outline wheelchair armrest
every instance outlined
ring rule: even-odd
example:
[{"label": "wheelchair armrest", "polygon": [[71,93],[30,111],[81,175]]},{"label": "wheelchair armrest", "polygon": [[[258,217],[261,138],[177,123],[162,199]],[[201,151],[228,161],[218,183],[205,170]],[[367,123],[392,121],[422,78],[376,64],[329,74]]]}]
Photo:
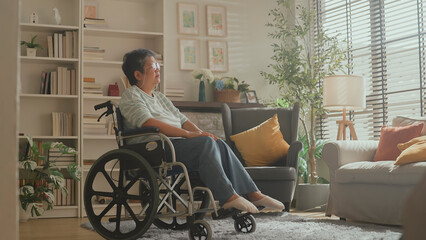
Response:
[{"label": "wheelchair armrest", "polygon": [[136,135],[150,133],[159,133],[159,129],[156,127],[141,127],[143,128],[138,128],[126,130],[122,131],[121,135],[122,137],[126,137]]}]

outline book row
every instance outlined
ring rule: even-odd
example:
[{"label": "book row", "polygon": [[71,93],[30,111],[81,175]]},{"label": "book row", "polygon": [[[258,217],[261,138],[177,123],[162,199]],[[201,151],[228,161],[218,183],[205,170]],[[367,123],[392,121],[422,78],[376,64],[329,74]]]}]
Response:
[{"label": "book row", "polygon": [[59,58],[78,58],[78,35],[77,31],[67,31],[63,32],[55,33],[53,35],[47,36],[48,56],[48,57]]},{"label": "book row", "polygon": [[[76,198],[77,186],[78,188],[76,181],[73,179],[65,179],[65,185],[66,192],[64,192],[58,189],[54,189],[52,186],[50,189],[54,195],[54,206],[75,206],[76,204]],[[29,179],[31,180],[23,179],[19,179],[19,187],[21,187],[25,185],[30,185],[34,186],[47,185],[46,180],[39,180]]]},{"label": "book row", "polygon": [[51,72],[42,72],[41,77],[40,94],[68,95],[77,95],[77,78],[75,69],[67,69],[66,67],[62,67],[58,66],[57,71]]},{"label": "book row", "polygon": [[73,134],[73,118],[72,113],[58,112],[52,112],[52,135],[55,136],[72,136]]}]

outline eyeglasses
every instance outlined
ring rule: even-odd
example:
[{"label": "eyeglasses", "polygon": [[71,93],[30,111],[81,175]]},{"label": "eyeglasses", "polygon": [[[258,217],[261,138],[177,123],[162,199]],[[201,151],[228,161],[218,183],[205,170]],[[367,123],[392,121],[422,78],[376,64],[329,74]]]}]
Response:
[{"label": "eyeglasses", "polygon": [[157,62],[153,62],[151,66],[154,70],[154,71],[158,69],[159,71],[160,69],[160,64]]}]

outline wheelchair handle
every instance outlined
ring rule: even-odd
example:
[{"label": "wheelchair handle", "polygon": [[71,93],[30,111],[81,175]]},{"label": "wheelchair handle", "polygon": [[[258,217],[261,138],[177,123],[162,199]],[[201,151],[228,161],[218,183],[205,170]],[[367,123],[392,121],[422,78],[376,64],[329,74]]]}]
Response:
[{"label": "wheelchair handle", "polygon": [[107,111],[106,111],[100,115],[101,116],[97,119],[98,123],[100,120],[104,115],[107,116],[114,113],[113,109],[113,105],[110,100],[108,101],[94,106],[94,108],[96,111],[103,108],[107,107]]}]

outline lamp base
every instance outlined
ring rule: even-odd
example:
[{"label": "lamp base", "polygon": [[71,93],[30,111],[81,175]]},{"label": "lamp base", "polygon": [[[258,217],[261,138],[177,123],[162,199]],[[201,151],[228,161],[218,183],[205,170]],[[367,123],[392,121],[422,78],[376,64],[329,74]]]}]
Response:
[{"label": "lamp base", "polygon": [[337,140],[346,140],[346,127],[349,127],[350,132],[350,136],[351,134],[353,140],[358,140],[352,121],[344,120],[340,120],[335,122],[339,125],[338,126]]}]

